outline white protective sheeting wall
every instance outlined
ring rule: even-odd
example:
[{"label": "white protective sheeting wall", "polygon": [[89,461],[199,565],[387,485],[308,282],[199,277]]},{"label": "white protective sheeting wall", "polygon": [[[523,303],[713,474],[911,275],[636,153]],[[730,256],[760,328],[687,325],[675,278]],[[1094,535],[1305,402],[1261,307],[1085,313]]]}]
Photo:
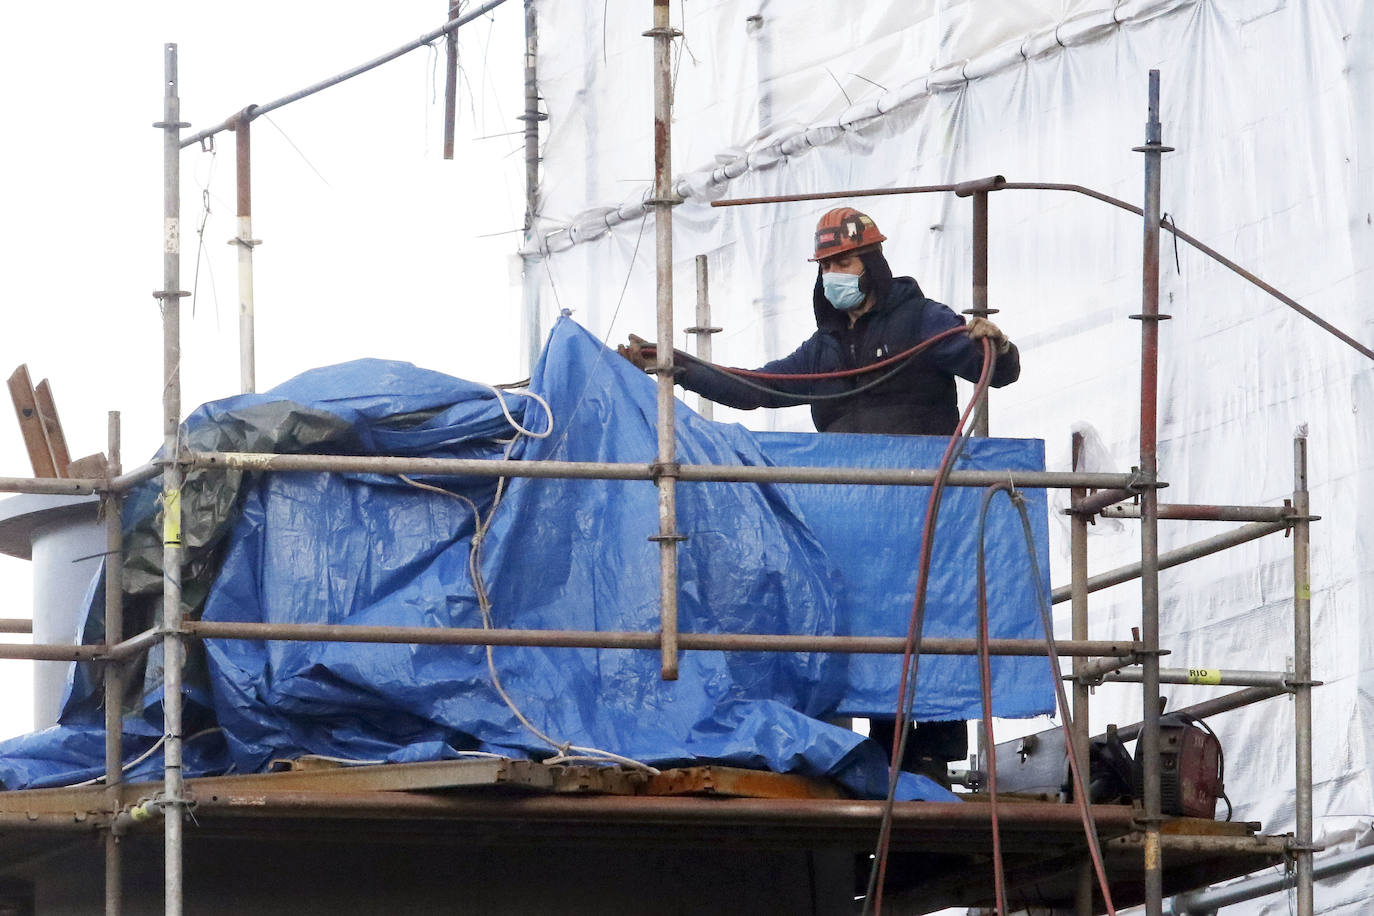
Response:
[{"label": "white protective sheeting wall", "polygon": [[[1374,42],[1374,5],[1358,0],[1042,0],[836,4],[749,0],[679,0],[673,153],[681,204],[675,211],[676,327],[694,324],[693,256],[709,255],[717,361],[750,367],[787,353],[813,330],[809,245],[821,202],[713,210],[710,198],[950,182],[999,172],[1012,180],[1075,182],[1139,202],[1148,69],[1162,71],[1164,139],[1163,207],[1179,224],[1366,343],[1374,342]],[[1316,829],[1318,841],[1345,846],[1373,840],[1371,683],[1374,671],[1374,548],[1374,365],[1241,279],[1165,235],[1162,256],[1162,347],[1160,381],[1160,471],[1167,501],[1278,504],[1292,491],[1292,436],[1305,428],[1311,453],[1314,618]],[[562,307],[611,343],[654,330],[653,216],[642,206],[652,172],[650,3],[540,3],[540,86],[548,111],[541,222],[530,246],[533,284],[545,323]],[[1045,438],[1052,468],[1068,469],[1071,431],[1086,428],[1102,469],[1126,470],[1138,460],[1139,331],[1141,220],[1080,196],[1016,190],[991,196],[990,298],[1000,324],[1022,348],[1023,379],[992,397],[993,434]],[[1291,541],[1273,537],[1162,574],[1162,633],[1169,667],[1286,668],[1292,652]],[[969,308],[970,203],[942,194],[868,199],[858,203],[883,229],[894,272],[916,276],[929,296]],[[1228,751],[1226,780],[1239,819],[1263,821],[1267,833],[1293,828],[1293,704],[1278,699],[1212,720]],[[1139,621],[1138,585],[1124,585],[1093,596],[1091,637],[1121,638]],[[1135,522],[1098,522],[1090,535],[1093,572],[1139,558]],[[1318,912],[1367,913],[1374,872],[1318,884]],[[1140,718],[1137,688],[1106,685],[1094,696],[1094,728]],[[717,416],[760,428],[811,428],[805,408],[748,414],[718,409]],[[1218,523],[1162,522],[1162,550],[1216,534]],[[1054,583],[1067,583],[1067,525],[1053,525]],[[1173,707],[1225,692],[1225,688],[1165,687]],[[1235,912],[1288,913],[1278,895]],[[1056,617],[1067,634],[1067,604]]]}]

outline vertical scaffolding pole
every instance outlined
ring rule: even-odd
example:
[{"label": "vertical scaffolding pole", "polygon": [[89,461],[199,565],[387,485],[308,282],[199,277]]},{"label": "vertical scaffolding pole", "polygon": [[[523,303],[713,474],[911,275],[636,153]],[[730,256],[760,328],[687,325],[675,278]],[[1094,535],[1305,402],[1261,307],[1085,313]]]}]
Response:
[{"label": "vertical scaffolding pole", "polygon": [[1142,344],[1140,406],[1140,472],[1147,485],[1141,495],[1141,557],[1143,709],[1140,754],[1143,759],[1143,771],[1145,904],[1147,916],[1162,916],[1161,799],[1159,748],[1160,689],[1159,672],[1159,619],[1158,494],[1153,485],[1157,475],[1157,417],[1159,320],[1159,265],[1161,161],[1164,150],[1159,112],[1159,70],[1149,71],[1148,114],[1145,145],[1134,149],[1145,155],[1145,179],[1142,298],[1142,313],[1133,317],[1141,321]]},{"label": "vertical scaffolding pole", "polygon": [[1294,441],[1294,485],[1293,504],[1295,516],[1293,527],[1294,587],[1294,706],[1296,749],[1295,772],[1295,823],[1297,916],[1314,916],[1313,884],[1312,709],[1310,537],[1310,504],[1307,479],[1307,439],[1299,435]]},{"label": "vertical scaffolding pole", "polygon": [[[454,154],[454,139],[456,127],[456,109],[458,62],[456,28],[448,32],[445,37],[446,59],[446,71],[444,113],[444,146],[443,159],[452,161]],[[452,21],[460,16],[460,0],[449,0],[447,11],[448,20]]]},{"label": "vertical scaffolding pole", "polygon": [[[697,255],[695,260],[696,272],[696,325],[685,329],[686,333],[696,335],[696,356],[707,363],[713,360],[712,336],[722,329],[711,325],[711,311],[709,295],[709,279],[708,260],[706,255]],[[698,400],[698,412],[707,419],[713,419],[713,402],[701,396]]]},{"label": "vertical scaffolding pole", "polygon": [[[968,311],[976,317],[987,318],[994,310],[988,309],[988,191],[980,190],[972,194],[973,214],[972,302],[972,308]],[[984,391],[982,398],[983,409],[975,416],[974,436],[988,437],[990,425],[988,392]]]},{"label": "vertical scaffolding pole", "polygon": [[[519,118],[524,124],[526,210],[524,227],[527,246],[532,239],[538,207],[539,161],[539,122],[545,119],[538,106],[537,73],[537,16],[534,0],[524,0],[525,43],[524,64],[524,89],[525,107],[523,115]],[[542,342],[542,336],[539,325],[538,300],[533,279],[533,270],[536,258],[527,255],[523,260],[524,274],[525,323],[527,335],[528,365],[532,371],[538,359]]]},{"label": "vertical scaffolding pole", "polygon": [[163,130],[164,164],[164,286],[158,297],[162,303],[164,344],[164,387],[163,391],[164,463],[162,504],[164,521],[163,588],[164,746],[164,796],[161,801],[164,818],[164,907],[166,916],[181,916],[183,883],[182,871],[184,796],[182,773],[182,676],[184,647],[181,636],[181,487],[184,473],[178,463],[179,443],[180,381],[179,299],[187,294],[180,290],[179,160],[181,127],[188,126],[180,121],[177,73],[177,46],[171,42],[165,46],[165,82],[164,121],[157,125]]},{"label": "vertical scaffolding pole", "polygon": [[251,214],[251,113],[254,106],[248,106],[231,120],[230,125],[235,134],[236,146],[236,191],[237,235],[231,242],[237,249],[239,305],[239,332],[241,393],[255,393],[255,312],[253,278],[253,248],[260,243],[252,237]]},{"label": "vertical scaffolding pole", "polygon": [[[1072,639],[1085,641],[1088,637],[1088,561],[1087,536],[1088,516],[1076,512],[1071,515],[1071,611]],[[1073,748],[1079,763],[1079,773],[1090,773],[1089,748],[1090,725],[1089,712],[1089,687],[1077,677],[1084,669],[1088,660],[1075,656],[1071,662],[1074,675],[1072,703],[1073,726],[1072,730]],[[1075,916],[1093,916],[1093,869],[1090,861],[1085,861],[1079,868],[1075,896]],[[1080,470],[1083,441],[1082,433],[1074,433],[1072,439],[1072,469],[1076,472]],[[1071,506],[1086,497],[1086,488],[1073,488],[1071,492]]]},{"label": "vertical scaffolding pole", "polygon": [[676,204],[671,185],[671,39],[680,33],[670,27],[669,0],[653,0],[653,28],[644,34],[654,40],[654,196],[649,202],[655,209],[657,312],[657,454],[654,477],[659,493],[659,534],[653,538],[660,546],[661,640],[661,676],[667,681],[678,677],[677,546],[682,538],[676,531],[676,483],[678,470],[675,455],[673,336],[673,286],[672,207]]},{"label": "vertical scaffolding pole", "polygon": [[[103,494],[103,509],[106,535],[105,580],[105,642],[108,647],[123,640],[121,494],[111,488]],[[112,816],[121,808],[122,775],[122,710],[124,675],[122,662],[111,659],[105,664],[104,671],[106,800]],[[119,840],[114,829],[105,832],[105,916],[120,916],[122,908],[122,866]],[[112,480],[122,473],[120,464],[121,432],[119,411],[108,413],[107,460],[106,480]]]}]

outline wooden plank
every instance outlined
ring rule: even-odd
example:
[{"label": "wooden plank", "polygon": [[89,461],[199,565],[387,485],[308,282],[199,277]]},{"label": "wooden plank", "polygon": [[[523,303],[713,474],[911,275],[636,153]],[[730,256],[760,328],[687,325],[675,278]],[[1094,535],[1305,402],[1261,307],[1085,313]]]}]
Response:
[{"label": "wooden plank", "polygon": [[38,412],[48,442],[57,477],[66,476],[66,470],[71,461],[70,455],[53,397],[49,381],[45,378],[34,388],[34,396]]},{"label": "wooden plank", "polygon": [[85,479],[102,478],[106,476],[108,471],[106,456],[102,453],[97,453],[72,461],[67,465],[65,477],[70,478]]},{"label": "wooden plank", "polygon": [[51,478],[58,476],[43,425],[39,416],[34,392],[26,364],[21,364],[9,378],[8,384],[23,438],[36,477]]}]

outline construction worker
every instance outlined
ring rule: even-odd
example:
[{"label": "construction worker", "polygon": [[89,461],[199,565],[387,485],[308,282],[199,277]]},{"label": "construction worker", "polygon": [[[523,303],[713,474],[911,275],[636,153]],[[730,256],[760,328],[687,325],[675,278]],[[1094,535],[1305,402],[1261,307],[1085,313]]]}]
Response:
[{"label": "construction worker", "polygon": [[[790,406],[810,402],[815,427],[822,432],[936,435],[953,435],[960,419],[954,376],[977,382],[983,369],[982,338],[993,340],[996,358],[990,384],[998,388],[1016,381],[1020,372],[1019,352],[995,324],[979,316],[967,324],[967,333],[950,335],[908,361],[864,375],[833,379],[746,380],[687,358],[675,361],[676,383],[715,402],[741,409]],[[947,330],[964,326],[964,319],[947,306],[926,297],[914,278],[893,276],[881,246],[886,239],[870,217],[850,206],[827,211],[817,223],[813,261],[819,265],[812,300],[818,330],[792,353],[755,371],[791,375],[810,375],[864,367],[891,358]],[[923,723],[908,741],[902,768],[930,775],[947,784],[946,762],[967,756],[967,730],[964,722]],[[617,351],[641,369],[652,370],[656,361],[644,352],[644,341],[634,335]],[[869,734],[890,750],[893,739],[893,719],[874,719]]]}]

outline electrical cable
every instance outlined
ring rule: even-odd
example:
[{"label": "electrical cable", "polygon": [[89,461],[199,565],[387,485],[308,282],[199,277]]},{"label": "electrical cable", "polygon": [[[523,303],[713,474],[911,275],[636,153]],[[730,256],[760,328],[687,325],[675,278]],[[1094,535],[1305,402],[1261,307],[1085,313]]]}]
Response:
[{"label": "electrical cable", "polygon": [[888,789],[862,913],[880,914],[890,841],[891,827],[901,763],[907,744],[907,726],[914,701],[914,687],[919,664],[919,653],[915,651],[923,629],[925,601],[933,547],[935,523],[943,490],[954,462],[969,438],[963,433],[971,415],[981,402],[989,386],[995,361],[995,353],[990,340],[983,338],[984,365],[970,402],[958,422],[942,457],[929,496],[924,520],[916,589],[902,663],[902,671],[895,722]]},{"label": "electrical cable", "polygon": [[978,653],[980,679],[982,726],[988,758],[984,765],[987,773],[993,852],[994,886],[997,916],[1007,916],[1006,881],[1000,834],[999,797],[997,786],[996,749],[992,721],[993,716],[991,675],[990,628],[987,595],[985,552],[985,533],[988,510],[992,499],[1000,489],[1010,487],[1010,484],[998,484],[985,490],[981,501],[978,524],[977,565]]},{"label": "electrical cable", "polygon": [[[163,735],[138,757],[121,766],[121,773],[127,772],[153,755],[166,741],[167,736]],[[102,774],[84,781],[67,786],[73,788],[104,784],[108,774]],[[183,739],[183,744],[208,734],[223,731],[222,727],[216,726],[199,731]]]},{"label": "electrical cable", "polygon": [[[493,686],[505,705],[525,729],[558,753],[543,762],[550,765],[570,761],[608,761],[656,775],[659,770],[645,763],[599,748],[582,746],[556,740],[531,722],[503,687],[494,658],[494,647],[489,644],[484,647],[487,665]],[[469,506],[474,518],[474,531],[468,551],[468,567],[484,630],[494,629],[491,600],[481,571],[481,552],[486,536],[504,495],[507,476],[498,478],[497,489],[490,509],[484,518],[476,503],[465,495],[415,480],[405,475],[398,475],[401,480],[411,486],[457,499]],[[546,409],[549,423],[543,433],[534,433],[524,428],[512,418],[499,391],[494,387],[506,417],[517,433],[508,443],[502,460],[509,460],[520,435],[543,439],[553,432],[554,416],[546,401],[533,392],[518,392],[533,398]]]},{"label": "electrical cable", "polygon": [[[1073,749],[1072,718],[1054,633],[1050,599],[1044,589],[1034,548],[1034,538],[1023,497],[1009,482],[988,488],[991,492],[1005,491],[1018,513],[1029,560],[1030,572],[1037,594],[1037,603],[1046,640],[1047,650],[1057,702],[1061,713],[1061,724],[1066,748]],[[1110,916],[1116,916],[1097,832],[1091,810],[1087,774],[1082,773],[1077,752],[1070,752],[1068,758],[1076,804],[1079,808],[1090,856],[1107,911]],[[980,547],[982,536],[980,519]]]}]

